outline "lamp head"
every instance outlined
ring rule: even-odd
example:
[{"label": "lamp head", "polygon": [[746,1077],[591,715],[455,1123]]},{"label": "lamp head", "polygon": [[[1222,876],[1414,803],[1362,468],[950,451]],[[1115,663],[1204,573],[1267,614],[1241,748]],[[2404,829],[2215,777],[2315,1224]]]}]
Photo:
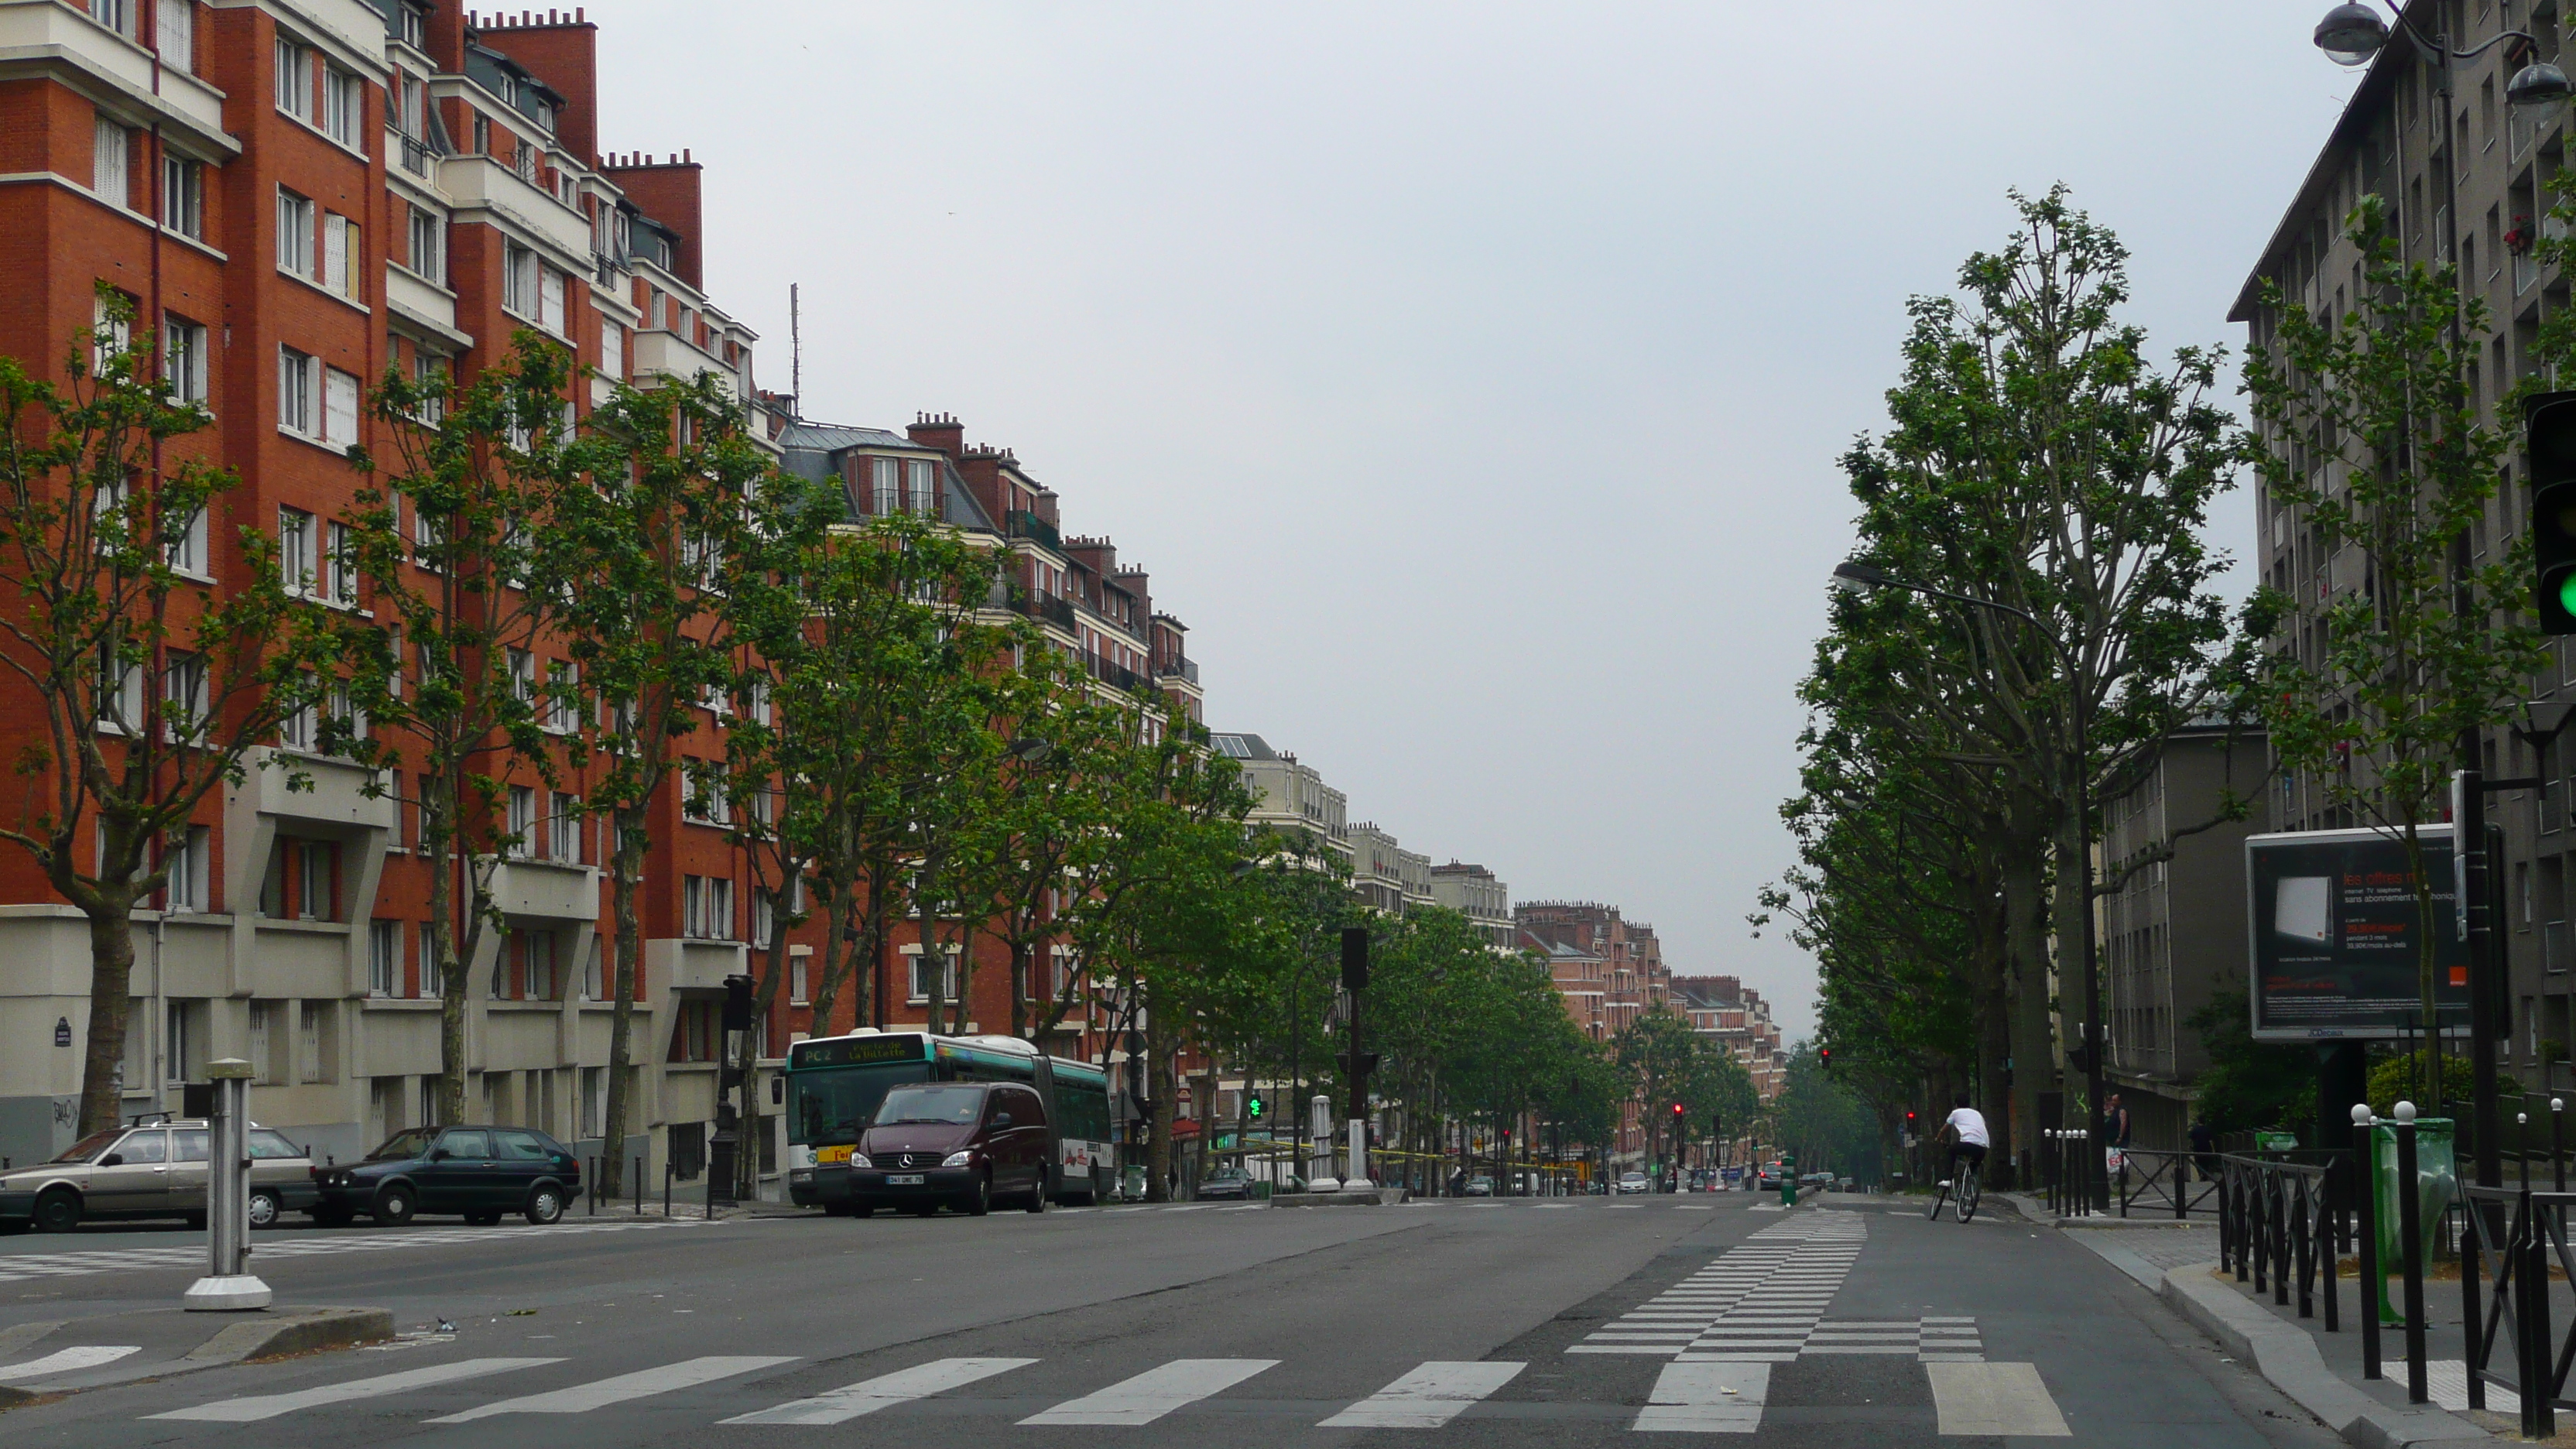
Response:
[{"label": "lamp head", "polygon": [[2338,66],[2353,67],[2368,64],[2391,38],[2388,25],[2370,6],[2357,3],[2342,3],[2330,10],[2317,26],[2313,41]]},{"label": "lamp head", "polygon": [[1888,575],[1873,566],[1847,559],[1833,570],[1830,582],[1834,588],[1847,592],[1859,592],[1886,585],[1892,581]]},{"label": "lamp head", "polygon": [[2509,82],[2506,91],[2508,101],[2515,107],[2529,113],[2543,113],[2568,104],[2572,91],[2576,91],[2565,72],[2553,64],[2536,61],[2521,68]]}]

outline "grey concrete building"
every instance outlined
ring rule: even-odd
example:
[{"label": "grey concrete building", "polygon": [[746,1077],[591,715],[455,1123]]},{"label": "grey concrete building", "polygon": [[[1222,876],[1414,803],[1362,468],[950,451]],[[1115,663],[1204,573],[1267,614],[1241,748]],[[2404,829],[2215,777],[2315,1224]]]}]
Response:
[{"label": "grey concrete building", "polygon": [[1266,826],[1297,841],[1310,852],[1349,868],[1352,861],[1347,795],[1328,785],[1313,767],[1301,763],[1294,754],[1275,751],[1259,734],[1218,732],[1210,737],[1214,749],[1238,762],[1257,800],[1248,821],[1255,826]]},{"label": "grey concrete building", "polygon": [[[2488,422],[2519,428],[2498,406],[2515,384],[2538,369],[2533,354],[2542,320],[2569,306],[2568,281],[2532,251],[2552,199],[2549,188],[2566,161],[2565,106],[2532,117],[2506,103],[2506,86],[2519,68],[2535,58],[2563,65],[2560,7],[2551,0],[2411,0],[2402,13],[2426,34],[2445,29],[2458,49],[2475,48],[2508,31],[2531,31],[2538,47],[2506,42],[2453,67],[2450,112],[2443,114],[2436,70],[2403,40],[2390,44],[2370,64],[2277,227],[2255,260],[2229,319],[2247,325],[2250,348],[2274,347],[2280,319],[2261,302],[2264,283],[2277,284],[2286,300],[2319,316],[2347,311],[2362,283],[2361,257],[2343,225],[2363,196],[2378,195],[2406,262],[2458,261],[2463,292],[2486,303],[2493,325],[2468,376],[2472,403]],[[2492,877],[2506,889],[2510,927],[2504,934],[2514,1007],[2507,1067],[2533,1086],[2552,1078],[2553,1045],[2570,1041],[2568,856],[2575,843],[2567,778],[2576,753],[2565,744],[2538,751],[2511,729],[2489,729],[2481,746],[2489,776],[2541,778],[2543,789],[2490,794],[2489,816],[2507,831],[2507,851]],[[2282,622],[2276,647],[2313,653],[2323,646],[2322,612],[2365,582],[2356,550],[2332,548],[2312,521],[2265,490],[2256,497],[2257,532],[2250,562],[2295,605]],[[2529,526],[2529,473],[2517,441],[2505,485],[2471,529],[2472,552],[2484,564]],[[2316,782],[2288,772],[2274,783],[2267,804],[2276,831],[2360,825],[2326,803]],[[2545,717],[2576,696],[2576,649],[2561,639],[2526,695]],[[2341,467],[2296,439],[2266,433],[2264,443],[2310,471]]]},{"label": "grey concrete building", "polygon": [[1454,861],[1427,869],[1430,894],[1434,903],[1465,915],[1480,933],[1499,950],[1513,950],[1517,929],[1514,923],[1508,886],[1485,866]]},{"label": "grey concrete building", "polygon": [[2104,992],[2108,1079],[2130,1109],[2136,1145],[2166,1147],[2185,1145],[2197,1078],[2209,1059],[2189,1021],[2219,992],[2245,987],[2248,966],[2245,914],[2245,838],[2264,829],[2261,805],[2245,820],[2222,821],[2228,798],[2255,798],[2263,789],[2268,747],[2260,732],[2232,734],[2223,723],[2191,727],[2168,738],[2158,758],[2134,788],[2105,802],[2101,854],[2109,877],[2126,877],[2100,904],[2098,946]]}]

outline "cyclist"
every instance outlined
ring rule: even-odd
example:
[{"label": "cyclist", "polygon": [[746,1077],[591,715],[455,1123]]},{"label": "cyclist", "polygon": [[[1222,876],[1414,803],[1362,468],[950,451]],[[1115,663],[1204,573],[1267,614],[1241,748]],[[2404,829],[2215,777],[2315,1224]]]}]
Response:
[{"label": "cyclist", "polygon": [[1954,1108],[1936,1134],[1936,1143],[1943,1134],[1955,1137],[1943,1175],[1946,1182],[1955,1184],[1958,1165],[1963,1159],[1980,1170],[1988,1152],[1990,1140],[1987,1124],[1981,1113],[1972,1107],[1967,1092],[1954,1095]]}]

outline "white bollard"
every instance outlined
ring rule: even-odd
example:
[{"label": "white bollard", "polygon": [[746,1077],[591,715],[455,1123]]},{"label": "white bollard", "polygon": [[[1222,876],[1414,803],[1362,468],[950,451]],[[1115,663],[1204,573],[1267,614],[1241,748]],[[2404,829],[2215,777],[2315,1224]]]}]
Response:
[{"label": "white bollard", "polygon": [[1333,1160],[1331,1099],[1320,1092],[1310,1099],[1310,1135],[1309,1191],[1337,1191],[1341,1183],[1332,1174]]},{"label": "white bollard", "polygon": [[206,1218],[209,1236],[210,1272],[185,1291],[182,1307],[188,1311],[247,1311],[267,1308],[273,1299],[269,1286],[248,1271],[248,1201],[247,1088],[253,1069],[248,1061],[227,1058],[208,1063],[207,1071],[213,1087],[213,1109],[208,1125],[209,1178]]},{"label": "white bollard", "polygon": [[1347,1155],[1348,1169],[1343,1185],[1347,1188],[1365,1187],[1372,1184],[1366,1141],[1367,1126],[1364,1120],[1354,1119],[1347,1122]]}]

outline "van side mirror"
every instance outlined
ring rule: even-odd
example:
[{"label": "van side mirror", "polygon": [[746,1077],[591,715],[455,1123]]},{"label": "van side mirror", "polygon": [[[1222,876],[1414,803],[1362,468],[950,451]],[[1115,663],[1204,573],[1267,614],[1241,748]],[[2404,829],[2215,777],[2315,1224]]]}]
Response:
[{"label": "van side mirror", "polygon": [[995,1115],[993,1122],[994,1127],[1008,1127],[1013,1125],[1014,1120],[1012,1115],[1007,1112],[1000,1112]]}]

